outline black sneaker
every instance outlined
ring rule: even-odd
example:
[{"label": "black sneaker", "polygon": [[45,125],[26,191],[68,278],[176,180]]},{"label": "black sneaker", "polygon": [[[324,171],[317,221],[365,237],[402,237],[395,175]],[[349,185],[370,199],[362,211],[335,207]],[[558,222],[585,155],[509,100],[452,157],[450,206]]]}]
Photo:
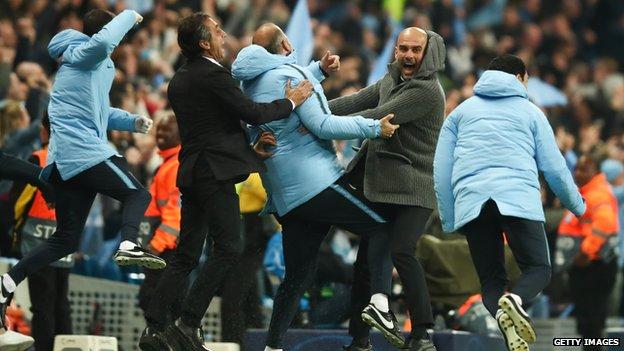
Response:
[{"label": "black sneaker", "polygon": [[373,304],[369,304],[363,311],[361,315],[363,321],[372,327],[380,331],[385,338],[394,346],[398,348],[403,348],[405,344],[405,338],[398,325],[396,318],[391,310],[387,312],[383,312],[376,308]]},{"label": "black sneaker", "polygon": [[145,267],[151,269],[162,269],[166,267],[166,261],[161,258],[146,251],[137,244],[133,249],[129,250],[125,250],[119,249],[114,256],[114,259],[117,264],[121,266],[132,265],[137,265]]},{"label": "black sneaker", "polygon": [[437,351],[437,350],[430,338],[416,339],[414,339],[410,336],[406,342],[404,348],[405,349],[411,351]]},{"label": "black sneaker", "polygon": [[516,332],[522,339],[528,343],[534,343],[536,340],[536,334],[530,318],[522,306],[520,298],[514,294],[506,294],[499,299],[499,306],[509,317],[512,321]]},{"label": "black sneaker", "polygon": [[140,338],[139,343],[139,348],[143,351],[174,351],[171,345],[169,345],[167,339],[163,334],[163,333],[147,326],[144,330]]},{"label": "black sneaker", "polygon": [[366,346],[364,347],[357,345],[355,345],[355,339],[351,344],[347,346],[343,346],[343,351],[373,351],[373,348],[371,343],[370,340],[368,341]]},{"label": "black sneaker", "polygon": [[176,342],[180,350],[189,351],[210,351],[204,343],[203,332],[201,328],[195,328],[188,326],[178,318],[175,322],[166,329],[166,335]]}]

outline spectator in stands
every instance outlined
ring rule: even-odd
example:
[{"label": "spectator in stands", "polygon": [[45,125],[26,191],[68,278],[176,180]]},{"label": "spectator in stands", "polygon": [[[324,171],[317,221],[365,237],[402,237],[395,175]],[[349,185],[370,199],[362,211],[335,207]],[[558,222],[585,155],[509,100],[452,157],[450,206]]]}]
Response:
[{"label": "spectator in stands", "polygon": [[[35,340],[34,346],[37,351],[53,351],[55,336],[60,334],[67,335],[72,334],[71,310],[68,297],[69,287],[69,273],[74,264],[73,256],[69,255],[35,272],[29,276],[28,282],[32,316],[32,335]],[[56,217],[54,209],[48,207],[40,191],[33,187],[20,182],[15,182],[11,192],[16,195],[13,200],[16,221],[13,226],[14,236],[13,242],[14,248],[21,255],[25,255],[43,242],[56,230]],[[40,137],[43,148],[34,152],[28,160],[43,168],[46,164],[50,131],[49,119],[45,115],[41,122]]]},{"label": "spectator in stands", "polygon": [[[620,228],[618,221],[618,204],[612,188],[607,180],[607,175],[600,172],[599,164],[596,155],[585,154],[580,159],[574,174],[575,180],[587,205],[587,211],[580,218],[567,211],[559,226],[559,235],[574,238],[575,245],[571,248],[570,253],[562,256],[573,259],[569,272],[569,285],[571,297],[575,307],[574,314],[577,321],[577,331],[584,338],[602,338],[607,317],[609,298],[614,288],[617,269],[617,259],[616,250],[618,233]],[[602,346],[584,346],[585,351],[602,350]]]}]

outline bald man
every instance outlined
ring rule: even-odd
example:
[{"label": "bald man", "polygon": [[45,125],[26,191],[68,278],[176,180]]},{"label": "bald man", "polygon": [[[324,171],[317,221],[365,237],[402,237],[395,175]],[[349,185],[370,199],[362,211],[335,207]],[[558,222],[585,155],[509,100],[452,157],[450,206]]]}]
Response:
[{"label": "bald man", "polygon": [[[375,211],[361,193],[349,188],[342,176],[343,172],[332,144],[332,139],[377,138],[390,138],[398,126],[390,124],[391,114],[368,119],[360,116],[342,117],[331,115],[320,81],[324,78],[318,68],[326,69],[322,59],[320,63],[314,62],[307,67],[297,66],[291,43],[281,29],[273,24],[267,24],[260,27],[253,37],[254,45],[242,49],[232,67],[232,75],[243,83],[244,92],[255,102],[271,101],[284,93],[276,87],[290,81],[308,80],[314,84],[314,96],[292,112],[288,119],[267,123],[251,129],[252,133],[261,134],[261,143],[273,146],[269,153],[258,147],[258,152],[265,157],[266,172],[260,173],[268,195],[268,201],[263,212],[275,214],[283,229],[283,243],[285,263],[285,277],[276,294],[273,312],[268,333],[266,351],[281,350],[284,336],[297,310],[300,299],[314,277],[319,247],[333,224],[356,234],[371,237],[370,253],[371,267],[371,304],[378,307],[382,315],[396,327],[395,334],[401,334],[393,314],[388,308],[387,296],[390,292],[392,264],[389,253],[384,244],[376,245],[376,237],[387,238],[387,221]],[[306,133],[300,133],[302,127],[306,129]],[[325,54],[328,61],[332,56]],[[380,246],[383,250],[375,251]],[[337,59],[331,60],[334,65]]]},{"label": "bald man", "polygon": [[347,168],[351,185],[363,191],[367,199],[373,202],[380,211],[392,224],[389,240],[384,241],[389,245],[393,263],[398,272],[403,285],[412,325],[411,337],[403,342],[388,330],[392,323],[380,319],[373,306],[368,305],[368,270],[365,253],[361,245],[356,264],[356,274],[352,301],[353,313],[349,330],[353,338],[353,343],[344,349],[351,351],[361,351],[372,350],[368,329],[359,316],[368,324],[380,330],[395,346],[413,351],[433,351],[435,348],[426,330],[434,325],[423,269],[415,256],[416,245],[424,230],[425,224],[436,204],[433,182],[433,162],[438,136],[444,117],[445,96],[435,73],[445,68],[445,49],[443,40],[438,34],[415,27],[404,29],[399,35],[395,49],[395,60],[388,68],[388,73],[376,83],[354,94],[332,100],[329,104],[332,113],[340,115],[355,114],[370,118],[377,118],[391,112],[395,114],[393,122],[401,126],[390,140],[366,140]]}]

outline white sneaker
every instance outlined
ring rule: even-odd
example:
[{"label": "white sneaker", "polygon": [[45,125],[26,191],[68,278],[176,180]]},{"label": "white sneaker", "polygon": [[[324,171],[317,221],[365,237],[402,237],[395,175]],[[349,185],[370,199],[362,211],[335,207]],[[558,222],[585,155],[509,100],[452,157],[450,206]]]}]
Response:
[{"label": "white sneaker", "polygon": [[28,349],[34,342],[33,338],[11,330],[7,330],[6,332],[0,335],[0,351],[23,351]]},{"label": "white sneaker", "polygon": [[529,351],[529,347],[527,342],[522,338],[518,334],[511,318],[503,310],[498,310],[496,317],[499,327],[501,331],[507,347],[508,351]]},{"label": "white sneaker", "polygon": [[517,334],[528,343],[534,343],[536,340],[536,334],[530,318],[526,312],[522,307],[522,303],[520,297],[514,294],[506,294],[499,299],[499,306],[512,320]]}]

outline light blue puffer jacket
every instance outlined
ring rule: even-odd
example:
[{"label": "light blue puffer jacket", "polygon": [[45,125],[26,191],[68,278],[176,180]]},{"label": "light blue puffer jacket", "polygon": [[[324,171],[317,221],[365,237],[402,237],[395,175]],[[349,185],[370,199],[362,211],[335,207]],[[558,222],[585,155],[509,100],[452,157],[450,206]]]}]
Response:
[{"label": "light blue puffer jacket", "polygon": [[585,205],[563,157],[558,148],[549,122],[540,109],[528,100],[526,89],[514,75],[499,71],[485,71],[475,86],[474,91],[475,95],[458,106],[447,118],[443,125],[437,146],[434,162],[434,175],[435,187],[442,224],[445,231],[455,231],[478,216],[484,203],[489,199],[493,199],[499,207],[501,214],[539,221],[544,221],[537,170],[542,171],[550,187],[566,208],[576,214],[584,213]]},{"label": "light blue puffer jacket", "polygon": [[[332,144],[332,139],[376,138],[381,133],[379,121],[356,116],[347,118],[331,115],[320,81],[325,79],[317,62],[311,63],[307,68],[296,65],[296,57],[292,54],[288,56],[271,54],[260,46],[252,45],[241,50],[232,66],[232,73],[234,78],[243,82],[243,90],[255,102],[268,102],[284,97],[285,93],[284,89],[289,79],[294,88],[302,79],[308,79],[314,86],[314,94],[286,119],[276,121],[257,127],[250,127],[253,140],[261,131],[271,131],[275,136],[278,145],[273,149],[274,155],[266,160],[267,172],[261,174],[264,186],[269,196],[264,212],[277,213],[281,216],[315,196],[335,182],[343,173]],[[309,132],[305,135],[298,130],[303,126]]]},{"label": "light blue puffer jacket", "polygon": [[[54,36],[48,46],[48,51],[52,58],[62,60],[53,86],[48,109],[52,129],[47,165],[55,163],[63,179],[66,180],[116,154],[115,150],[109,145],[107,138],[107,130],[135,131],[136,116],[120,109],[110,108],[109,93],[115,74],[115,67],[109,55],[135,23],[135,11],[125,10],[91,37],[71,29],[62,31]],[[50,165],[44,173],[44,178],[49,175]]]}]

